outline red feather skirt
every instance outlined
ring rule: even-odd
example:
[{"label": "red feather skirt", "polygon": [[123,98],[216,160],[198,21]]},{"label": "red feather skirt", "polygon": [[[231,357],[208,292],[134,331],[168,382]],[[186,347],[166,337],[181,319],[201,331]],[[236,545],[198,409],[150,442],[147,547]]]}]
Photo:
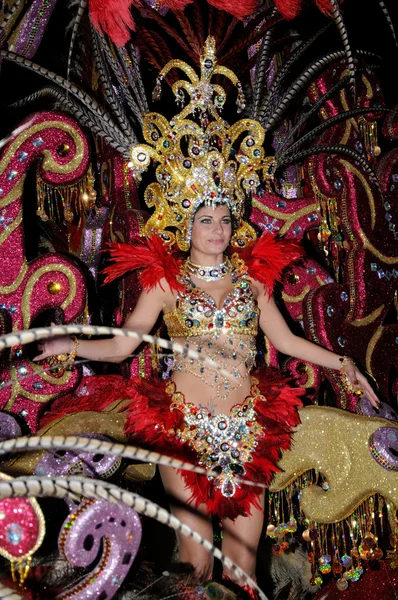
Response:
[{"label": "red feather skirt", "polygon": [[[249,461],[244,464],[245,473],[243,478],[255,483],[269,485],[274,474],[280,470],[277,465],[282,453],[290,448],[292,429],[300,423],[297,408],[302,405],[299,397],[305,393],[303,389],[292,387],[291,380],[283,377],[278,370],[268,369],[260,373],[255,374],[257,385],[252,387],[250,399],[255,412],[255,420],[261,433],[256,440],[254,449]],[[134,444],[198,465],[203,460],[189,442],[183,440],[180,433],[187,429],[183,412],[178,409],[170,410],[172,397],[166,390],[166,383],[159,380],[153,383],[139,382],[135,387],[136,392],[128,409],[126,424],[126,432]],[[191,492],[190,501],[197,507],[203,503],[206,507],[208,514],[216,514],[221,519],[227,518],[234,519],[239,515],[246,516],[251,514],[251,506],[260,509],[260,495],[264,488],[257,486],[249,486],[237,480],[234,496],[225,498],[216,479],[210,479],[205,475],[179,470],[181,477]],[[243,404],[232,409],[247,405],[248,397]],[[185,403],[189,408],[194,405]]]},{"label": "red feather skirt", "polygon": [[[255,374],[256,385],[252,385],[251,394],[243,403],[232,408],[233,414],[239,414],[249,406],[254,410],[253,431],[256,436],[249,459],[243,465],[245,473],[235,479],[235,492],[230,498],[223,495],[219,481],[206,475],[183,470],[179,472],[186,486],[191,492],[190,501],[197,507],[204,504],[209,514],[216,514],[220,519],[251,515],[251,506],[260,509],[260,495],[263,490],[261,486],[245,485],[242,479],[268,486],[274,474],[280,470],[277,465],[282,453],[290,448],[292,429],[300,423],[297,408],[301,406],[300,396],[304,393],[303,389],[293,387],[290,379],[284,377],[279,371],[269,368]],[[89,410],[102,410],[117,400],[131,398],[126,411],[125,430],[132,444],[155,451],[197,465],[203,464],[203,457],[183,435],[190,429],[186,422],[183,410],[185,406],[189,412],[197,409],[179,394],[183,400],[179,408],[170,409],[173,398],[169,390],[171,384],[158,379],[148,382],[138,379],[127,381],[118,376],[93,376],[85,379],[85,395],[79,397],[79,412]],[[54,403],[51,412],[42,420],[41,425],[68,413],[76,412],[76,398],[69,402],[63,397]]]}]

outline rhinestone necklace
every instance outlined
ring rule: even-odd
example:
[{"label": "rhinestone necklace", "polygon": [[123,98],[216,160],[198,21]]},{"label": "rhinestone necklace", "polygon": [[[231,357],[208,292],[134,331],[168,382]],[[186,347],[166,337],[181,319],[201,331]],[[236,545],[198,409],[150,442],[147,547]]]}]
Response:
[{"label": "rhinestone necklace", "polygon": [[185,265],[187,273],[191,276],[192,275],[201,280],[207,281],[207,282],[220,280],[230,274],[232,269],[232,265],[229,259],[227,257],[226,260],[217,266],[205,266],[199,265],[192,263],[190,259],[187,259]]}]

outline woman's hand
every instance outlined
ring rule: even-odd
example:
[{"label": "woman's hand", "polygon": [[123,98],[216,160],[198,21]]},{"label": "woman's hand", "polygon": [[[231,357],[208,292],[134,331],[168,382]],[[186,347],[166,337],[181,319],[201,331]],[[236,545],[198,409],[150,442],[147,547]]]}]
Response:
[{"label": "woman's hand", "polygon": [[[72,351],[73,345],[72,339],[68,336],[59,336],[61,337],[56,337],[39,342],[38,347],[40,354],[34,357],[32,361],[37,362],[43,360],[51,356],[56,356],[62,354],[68,354]],[[51,323],[51,326],[54,326],[54,323]]]},{"label": "woman's hand", "polygon": [[352,385],[354,389],[363,393],[369,400],[374,408],[379,408],[380,401],[374,392],[372,388],[364,375],[362,374],[351,360],[347,360],[344,365],[347,376]]}]

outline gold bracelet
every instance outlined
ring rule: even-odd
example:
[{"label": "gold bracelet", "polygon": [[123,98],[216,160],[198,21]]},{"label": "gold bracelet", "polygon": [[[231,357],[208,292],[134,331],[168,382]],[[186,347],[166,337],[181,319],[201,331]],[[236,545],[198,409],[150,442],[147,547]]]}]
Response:
[{"label": "gold bracelet", "polygon": [[73,363],[77,355],[77,350],[79,345],[79,341],[75,336],[71,336],[71,340],[73,343],[72,349],[70,353],[65,353],[49,357],[48,362],[51,366],[62,366],[68,369],[71,369]]},{"label": "gold bracelet", "polygon": [[72,364],[77,356],[77,352],[80,340],[75,336],[74,335],[70,337],[73,342],[73,346],[71,351],[69,355],[68,354],[67,362],[68,364]]},{"label": "gold bracelet", "polygon": [[346,369],[347,363],[351,363],[355,368],[355,362],[349,357],[346,356],[338,358],[341,363],[341,367],[340,371],[342,384],[345,391],[358,396],[362,395],[362,392],[354,387],[349,377],[348,377]]}]

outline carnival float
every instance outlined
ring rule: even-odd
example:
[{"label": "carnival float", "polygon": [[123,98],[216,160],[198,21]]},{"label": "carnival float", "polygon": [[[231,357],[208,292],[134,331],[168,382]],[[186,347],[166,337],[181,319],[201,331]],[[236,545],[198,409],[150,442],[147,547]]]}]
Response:
[{"label": "carnival float", "polygon": [[[391,600],[398,597],[398,327],[397,323],[398,241],[398,116],[392,80],[398,51],[395,30],[398,14],[393,2],[370,0],[363,15],[361,2],[329,0],[242,2],[212,0],[78,1],[67,7],[56,0],[5,0],[0,6],[1,118],[0,181],[0,499],[1,598],[55,598],[59,599],[248,598],[243,591],[217,576],[198,585],[188,570],[177,569],[173,532],[191,537],[252,586],[259,598],[361,598]],[[339,372],[280,354],[264,336],[258,336],[257,362],[287,372],[306,393],[291,448],[281,454],[276,474],[266,491],[265,524],[258,557],[257,584],[219,550],[223,529],[216,523],[213,545],[170,513],[155,467],[167,464],[202,476],[206,469],[183,460],[135,444],[125,431],[127,395],[105,402],[132,379],[169,378],[174,354],[185,351],[169,340],[161,322],[147,336],[121,329],[143,288],[142,274],[133,271],[104,286],[104,273],[111,244],[140,243],[148,231],[160,231],[167,247],[178,234],[178,218],[170,228],[158,196],[142,194],[153,175],[146,156],[141,159],[147,170],[135,168],[145,142],[154,154],[173,141],[168,120],[193,102],[201,128],[240,119],[259,123],[265,134],[260,140],[247,134],[235,154],[246,158],[251,147],[269,159],[267,174],[246,176],[245,227],[236,243],[243,248],[261,234],[301,245],[304,254],[281,274],[275,290],[276,303],[294,333],[335,352],[352,357],[369,379],[381,402],[377,410],[367,398],[346,386]],[[76,360],[34,361],[39,341],[60,335],[138,337],[142,343],[130,359],[118,365]],[[218,368],[206,354],[187,349],[191,359]],[[145,115],[163,112],[165,122],[148,125]],[[236,467],[236,485],[251,485]],[[214,40],[214,64],[209,60],[207,39]],[[197,74],[201,68],[209,71],[205,86]]]}]

